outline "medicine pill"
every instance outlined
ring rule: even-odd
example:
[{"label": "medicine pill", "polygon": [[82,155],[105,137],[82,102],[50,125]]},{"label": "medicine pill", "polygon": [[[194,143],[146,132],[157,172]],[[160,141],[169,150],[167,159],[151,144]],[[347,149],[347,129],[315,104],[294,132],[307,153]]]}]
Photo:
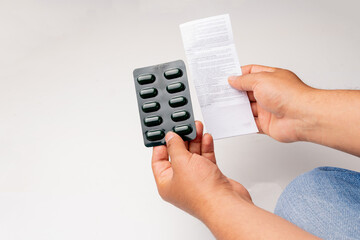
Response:
[{"label": "medicine pill", "polygon": [[168,79],[172,79],[181,77],[183,74],[181,70],[177,68],[176,69],[172,69],[168,70],[164,73],[165,78]]},{"label": "medicine pill", "polygon": [[192,130],[191,126],[187,125],[182,125],[180,126],[176,126],[173,128],[174,132],[180,135],[184,135],[188,134],[192,132]]},{"label": "medicine pill", "polygon": [[148,75],[142,75],[137,78],[138,83],[141,85],[149,84],[154,82],[155,80],[155,76],[151,74],[146,74]]},{"label": "medicine pill", "polygon": [[151,117],[146,117],[144,120],[144,124],[149,127],[154,126],[160,125],[162,122],[162,118],[159,116],[149,116]]},{"label": "medicine pill", "polygon": [[153,141],[160,140],[163,138],[164,138],[165,134],[163,130],[155,130],[153,131],[147,131],[146,133],[146,137],[149,141]]},{"label": "medicine pill", "polygon": [[142,89],[140,92],[140,96],[144,99],[151,98],[156,96],[158,92],[157,89],[153,88],[144,88],[146,89]]},{"label": "medicine pill", "polygon": [[169,100],[169,105],[174,108],[186,105],[187,103],[187,99],[184,97],[176,97]]},{"label": "medicine pill", "polygon": [[152,112],[154,112],[160,109],[160,104],[157,102],[146,102],[148,103],[144,103],[142,106],[142,108],[143,112],[147,113]]},{"label": "medicine pill", "polygon": [[182,82],[176,82],[178,83],[174,83],[167,86],[167,88],[166,88],[169,93],[175,93],[183,91],[185,88],[184,84],[180,83]]},{"label": "medicine pill", "polygon": [[176,111],[178,112],[174,112],[171,116],[172,120],[176,122],[183,121],[189,118],[190,116],[190,114],[186,111]]}]

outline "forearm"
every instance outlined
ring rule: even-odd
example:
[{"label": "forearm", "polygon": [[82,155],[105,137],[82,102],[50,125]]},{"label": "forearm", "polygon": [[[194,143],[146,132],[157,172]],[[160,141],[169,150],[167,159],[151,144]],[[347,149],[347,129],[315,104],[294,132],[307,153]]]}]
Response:
[{"label": "forearm", "polygon": [[323,90],[313,89],[309,94],[308,103],[305,104],[305,121],[303,129],[300,135],[301,140],[308,141],[331,147],[360,157],[360,91],[352,90]]},{"label": "forearm", "polygon": [[215,236],[216,238],[221,240],[244,239],[306,239],[316,239],[318,238],[308,233],[289,222],[272,213],[266,211],[238,197],[224,197],[217,200],[211,201],[206,207],[206,212],[202,214],[201,220],[205,223]]}]

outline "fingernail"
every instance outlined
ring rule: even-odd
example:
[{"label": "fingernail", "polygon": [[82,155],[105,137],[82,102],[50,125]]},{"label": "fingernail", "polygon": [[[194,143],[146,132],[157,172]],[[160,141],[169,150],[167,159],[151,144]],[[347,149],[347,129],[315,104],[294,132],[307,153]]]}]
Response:
[{"label": "fingernail", "polygon": [[235,76],[230,76],[229,78],[228,76],[228,81],[231,82],[235,81],[237,77]]},{"label": "fingernail", "polygon": [[169,131],[166,135],[165,137],[165,141],[168,142],[175,136],[173,132]]}]

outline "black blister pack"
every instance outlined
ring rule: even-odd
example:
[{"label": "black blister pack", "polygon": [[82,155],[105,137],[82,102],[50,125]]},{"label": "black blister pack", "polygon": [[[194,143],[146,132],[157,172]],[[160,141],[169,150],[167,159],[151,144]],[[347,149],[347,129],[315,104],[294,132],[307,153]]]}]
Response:
[{"label": "black blister pack", "polygon": [[195,139],[196,135],[196,131],[186,70],[184,62],[181,60],[171,62],[142,68],[135,69],[133,73],[142,128],[143,137],[145,146],[149,147],[161,145],[165,145],[165,135],[167,131],[172,131],[180,135],[184,141],[189,141]]}]

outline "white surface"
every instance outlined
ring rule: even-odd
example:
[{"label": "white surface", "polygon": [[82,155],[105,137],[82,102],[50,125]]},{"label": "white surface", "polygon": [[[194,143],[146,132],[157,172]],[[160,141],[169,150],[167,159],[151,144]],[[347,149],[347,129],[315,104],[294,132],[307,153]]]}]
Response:
[{"label": "white surface", "polygon": [[201,108],[205,129],[212,135],[215,140],[230,137],[253,133],[257,133],[258,131],[252,112],[248,97],[245,91],[239,91],[231,87],[226,79],[230,76],[236,76],[242,74],[234,42],[230,18],[228,14],[214,16],[191,21],[180,25],[180,29],[184,46],[190,74],[190,78],[195,86],[199,104]]},{"label": "white surface", "polygon": [[[0,239],[213,239],[208,230],[197,220],[161,200],[157,194],[150,167],[151,150],[143,147],[132,75],[134,68],[185,58],[178,25],[191,20],[230,12],[238,52],[244,64],[255,63],[288,68],[294,71],[309,85],[324,88],[359,88],[360,42],[358,1],[327,1],[323,0],[281,1],[258,0],[254,1],[145,1],[63,0],[2,1],[0,6]],[[289,181],[299,174],[318,166],[328,165],[360,170],[360,162],[358,158],[330,149],[308,143],[280,144],[265,136],[255,134],[217,141],[215,145],[219,166],[225,174],[239,181],[249,188],[255,202],[272,211],[277,197]],[[200,108],[195,100],[195,116],[201,120]]]}]

